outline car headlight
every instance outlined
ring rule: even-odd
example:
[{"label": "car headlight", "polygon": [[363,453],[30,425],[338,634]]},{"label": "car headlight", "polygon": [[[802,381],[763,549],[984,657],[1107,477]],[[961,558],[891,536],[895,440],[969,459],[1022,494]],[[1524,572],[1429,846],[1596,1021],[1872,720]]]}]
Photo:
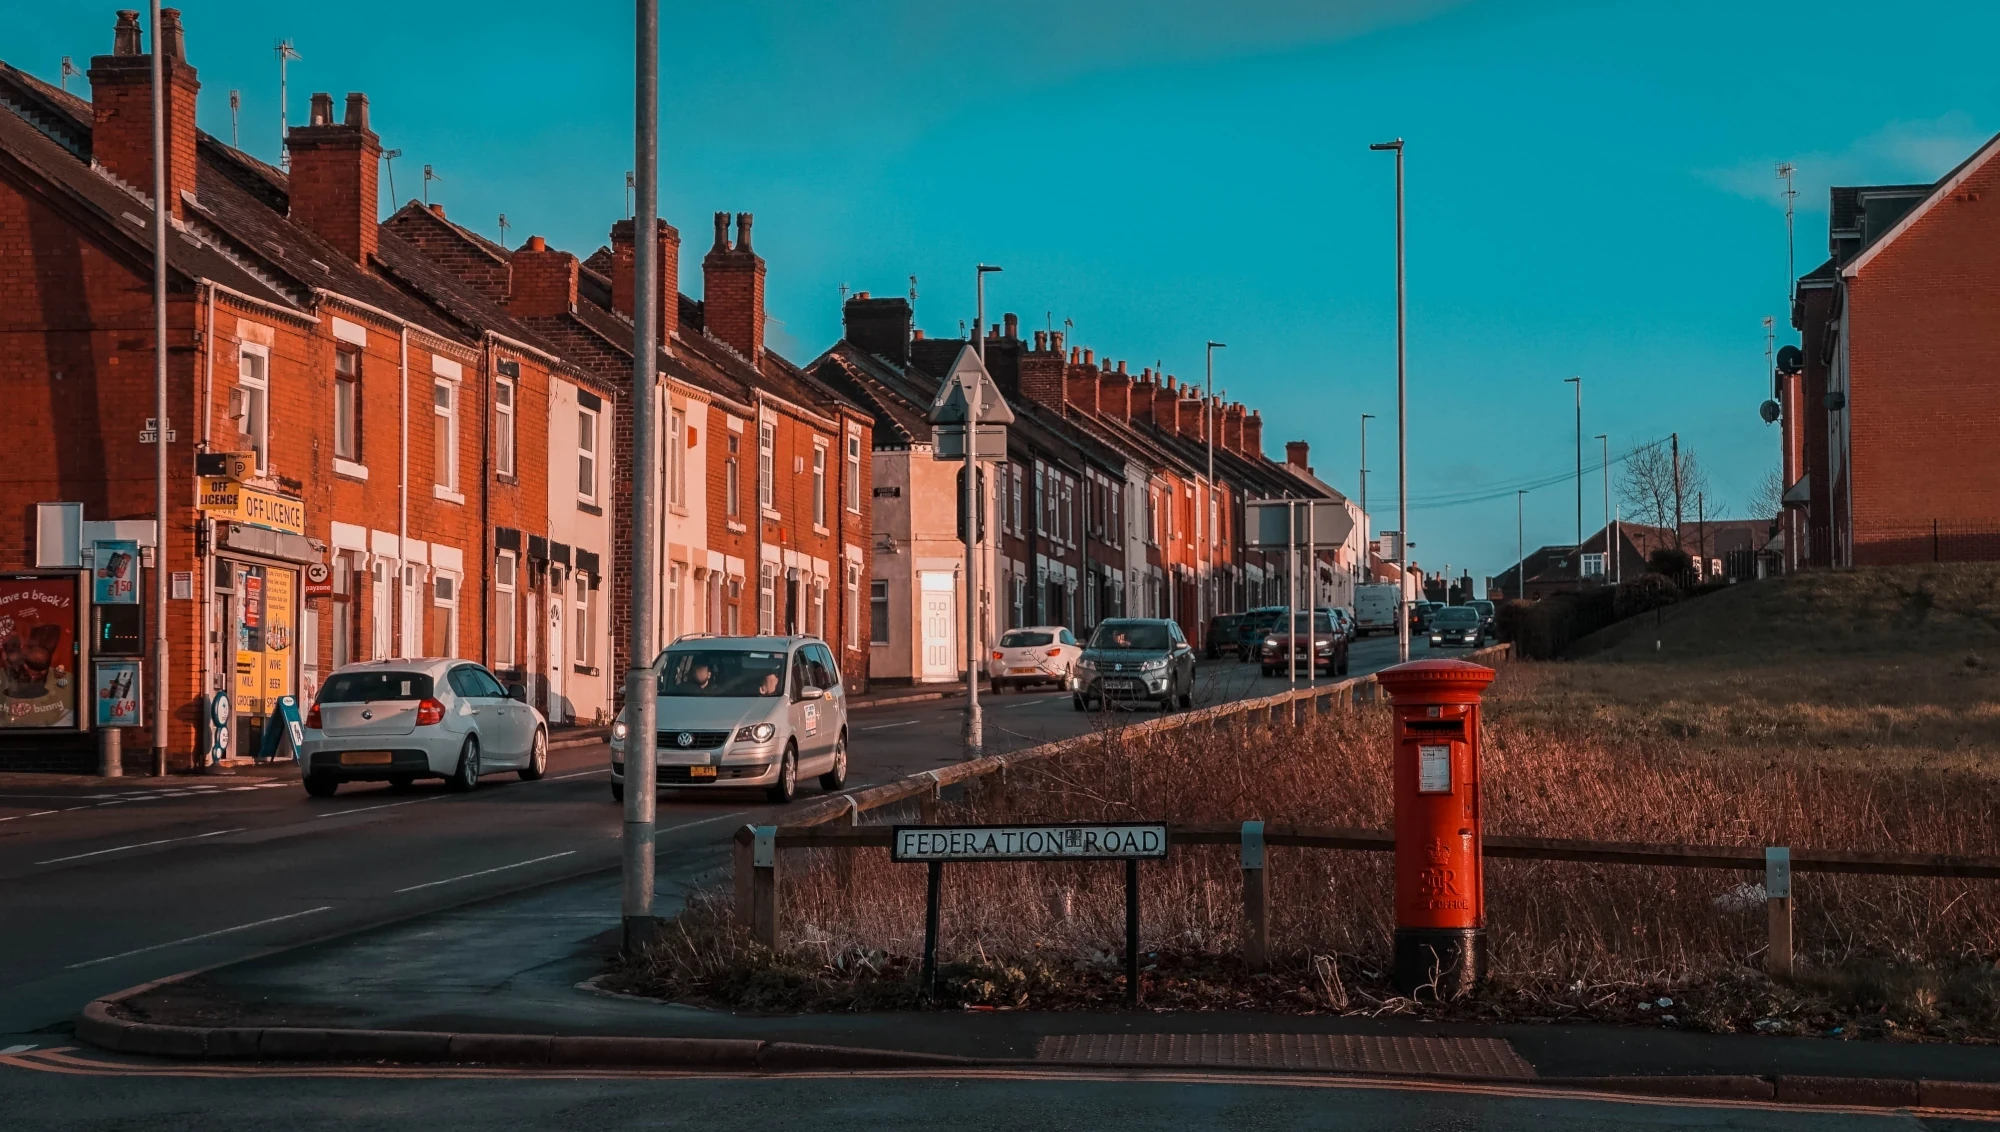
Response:
[{"label": "car headlight", "polygon": [[1164,670],[1168,664],[1167,659],[1162,658],[1145,661],[1140,665],[1140,670],[1148,672]]},{"label": "car headlight", "polygon": [[736,742],[762,742],[770,740],[775,734],[776,728],[771,722],[754,725],[747,725],[740,728],[734,737]]},{"label": "car headlight", "polygon": [[623,718],[616,719],[611,727],[610,736],[613,740],[622,741],[629,735],[629,729]]},{"label": "car headlight", "polygon": [[1274,637],[1267,637],[1263,643],[1264,647],[1269,648],[1275,648],[1279,647],[1279,641]]},{"label": "car headlight", "polygon": [[1328,652],[1332,652],[1332,642],[1328,641],[1320,641],[1317,646],[1317,651]]}]

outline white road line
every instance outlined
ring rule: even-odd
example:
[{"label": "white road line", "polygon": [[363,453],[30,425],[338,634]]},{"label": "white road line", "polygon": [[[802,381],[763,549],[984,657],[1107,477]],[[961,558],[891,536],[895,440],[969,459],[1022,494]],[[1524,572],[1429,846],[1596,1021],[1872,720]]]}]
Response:
[{"label": "white road line", "polygon": [[55,810],[46,810],[28,814],[23,816],[29,817],[44,816],[58,812]]},{"label": "white road line", "polygon": [[247,827],[235,828],[181,837],[164,839],[122,846],[35,862],[36,865],[48,865],[99,856],[107,854],[189,840],[196,840],[242,831]]},{"label": "white road line", "polygon": [[609,766],[547,777],[549,781],[555,781],[602,773],[609,773]]},{"label": "white road line", "polygon": [[858,730],[867,731],[885,729],[913,725],[924,721],[922,720],[914,719],[906,721],[876,725],[861,728]]},{"label": "white road line", "polygon": [[316,908],[239,925],[95,959],[68,965],[64,970],[75,970],[151,952],[200,941],[332,910],[332,906],[322,906]]},{"label": "white road line", "polygon": [[1045,697],[1037,699],[1008,703],[999,706],[1010,708],[1032,706],[1044,703],[1051,702],[1056,697]]},{"label": "white road line", "polygon": [[395,890],[395,894],[402,894],[437,886],[496,873],[573,855],[577,850],[569,850],[515,863],[444,879],[410,886]]},{"label": "white road line", "polygon": [[39,1047],[33,1044],[17,1044],[0,1049],[0,1056],[11,1056],[31,1051]]},{"label": "white road line", "polygon": [[356,813],[434,801],[439,800],[440,796],[411,799],[406,801],[357,807],[339,811],[317,814],[314,818],[325,818],[350,815]]}]

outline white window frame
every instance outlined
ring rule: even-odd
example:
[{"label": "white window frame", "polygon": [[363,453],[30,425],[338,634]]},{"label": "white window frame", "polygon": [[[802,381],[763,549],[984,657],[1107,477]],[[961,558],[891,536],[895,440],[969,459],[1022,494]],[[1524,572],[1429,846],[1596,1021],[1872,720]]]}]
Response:
[{"label": "white window frame", "polygon": [[579,406],[578,413],[577,456],[578,498],[581,503],[596,504],[598,497],[599,463],[598,454],[601,448],[601,411]]},{"label": "white window frame", "polygon": [[1602,552],[1583,553],[1580,557],[1580,568],[1581,576],[1587,578],[1603,578],[1607,574],[1608,556]]},{"label": "white window frame", "polygon": [[331,582],[333,589],[332,612],[333,636],[331,655],[332,668],[337,669],[353,662],[355,658],[352,646],[356,594],[354,562],[349,552],[335,551],[331,567]]},{"label": "white window frame", "polygon": [[811,600],[813,604],[810,621],[813,635],[826,640],[825,626],[828,589],[827,580],[823,577],[813,577],[811,585]]},{"label": "white window frame", "polygon": [[515,643],[518,617],[517,598],[519,579],[519,557],[513,550],[501,550],[496,553],[494,575],[495,605],[493,651],[493,667],[507,669],[516,666]]},{"label": "white window frame", "polygon": [[725,510],[727,518],[736,519],[740,514],[740,434],[732,432],[727,435],[725,463]]},{"label": "white window frame", "polygon": [[597,591],[590,586],[590,574],[583,572],[572,572],[573,590],[574,618],[576,633],[572,662],[574,666],[595,669],[597,665],[597,637],[595,623],[596,597]]},{"label": "white window frame", "polygon": [[389,659],[391,651],[394,607],[393,602],[394,590],[390,583],[391,562],[378,556],[372,564],[369,572],[371,605],[370,612],[371,631],[368,652],[371,660]]},{"label": "white window frame", "polygon": [[759,568],[759,579],[757,599],[757,622],[759,634],[768,636],[774,633],[776,568],[771,562],[762,562]]},{"label": "white window frame", "polygon": [[[361,427],[362,394],[361,390],[362,354],[359,349],[349,348],[343,344],[337,347],[335,353],[334,384],[334,459],[357,464],[363,463]],[[342,358],[353,358],[354,369],[351,378],[345,378],[340,374],[339,363]],[[343,388],[347,389],[347,400],[343,414]],[[348,444],[343,446],[343,431]]]},{"label": "white window frame", "polygon": [[686,504],[686,476],[685,461],[686,439],[686,420],[684,410],[670,410],[667,458],[668,490],[668,503],[677,508],[684,508]]},{"label": "white window frame", "polygon": [[[460,400],[458,383],[442,375],[433,375],[433,405],[435,426],[434,441],[434,480],[438,493],[442,496],[456,494],[458,484],[458,421]],[[437,401],[440,392],[444,395],[445,405],[439,405]]]},{"label": "white window frame", "polygon": [[239,347],[238,393],[240,397],[240,413],[231,414],[246,424],[239,429],[250,436],[251,445],[257,456],[257,470],[260,475],[268,473],[270,465],[269,436],[270,352],[269,347],[243,342]]},{"label": "white window frame", "polygon": [[[495,471],[498,475],[510,477],[516,475],[516,400],[518,392],[518,363],[502,361],[495,379]],[[511,366],[513,374],[506,372]]]},{"label": "white window frame", "polygon": [[[870,605],[869,609],[870,643],[876,645],[886,645],[890,643],[890,629],[889,582],[884,579],[872,579],[870,583]],[[851,573],[859,573],[850,564],[849,569]],[[880,627],[879,636],[876,631],[878,622]],[[850,632],[850,642],[856,634]],[[879,620],[876,613],[879,608],[880,613]]]},{"label": "white window frame", "polygon": [[766,512],[775,512],[774,499],[775,442],[775,421],[760,416],[758,423],[759,439],[758,499],[760,509]]},{"label": "white window frame", "polygon": [[685,568],[683,564],[670,561],[667,565],[667,580],[664,607],[666,621],[665,630],[666,641],[670,643],[682,635],[682,581]]},{"label": "white window frame", "polygon": [[827,486],[827,444],[823,439],[815,438],[812,465],[813,523],[816,530],[823,532],[827,529],[828,509]]},{"label": "white window frame", "polygon": [[1011,529],[1016,536],[1025,534],[1022,507],[1024,474],[1021,465],[1015,464],[1012,469]]},{"label": "white window frame", "polygon": [[[445,611],[445,638],[442,655],[456,658],[459,654],[458,620],[459,612],[459,577],[451,571],[437,571],[434,575],[431,588],[433,606]],[[444,588],[449,588],[451,597],[440,596]]]},{"label": "white window frame", "polygon": [[1060,500],[1060,524],[1062,532],[1062,541],[1067,545],[1073,547],[1077,545],[1077,533],[1074,510],[1074,481],[1065,475],[1062,480]]},{"label": "white window frame", "polygon": [[843,635],[848,650],[858,650],[860,646],[860,607],[859,600],[861,571],[859,565],[849,562],[844,565],[846,598],[846,622]]},{"label": "white window frame", "polygon": [[861,510],[861,474],[862,442],[859,429],[849,424],[846,437],[846,472],[847,476],[846,507],[850,513],[859,514]]}]

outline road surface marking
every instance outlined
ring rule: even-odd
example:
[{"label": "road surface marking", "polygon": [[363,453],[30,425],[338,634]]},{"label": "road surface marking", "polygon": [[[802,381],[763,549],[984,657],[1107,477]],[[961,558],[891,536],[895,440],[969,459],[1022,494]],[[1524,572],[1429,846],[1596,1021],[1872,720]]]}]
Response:
[{"label": "road surface marking", "polygon": [[919,719],[913,719],[905,721],[868,726],[859,729],[865,731],[876,730],[906,726],[917,724],[924,721]]},{"label": "road surface marking", "polygon": [[1032,706],[1053,701],[1057,697],[1044,697],[1038,699],[1008,703],[1001,706],[1010,708]]},{"label": "road surface marking", "polygon": [[36,862],[35,865],[47,865],[66,862],[130,850],[189,840],[195,840],[244,831],[245,826],[239,828],[208,832],[203,834],[164,839],[116,847]]},{"label": "road surface marking", "polygon": [[410,886],[395,890],[395,894],[401,894],[500,872],[573,855],[577,850],[569,850],[532,859],[449,878]]},{"label": "road surface marking", "polygon": [[609,766],[547,777],[549,781],[555,781],[601,773],[609,773]]},{"label": "road surface marking", "polygon": [[37,1048],[34,1044],[16,1044],[0,1050],[0,1056],[10,1056],[31,1051]]},{"label": "road surface marking", "polygon": [[232,933],[292,920],[331,910],[333,906],[322,906],[316,908],[274,917],[196,935],[177,940],[135,949],[117,954],[72,964],[63,969],[70,970],[80,969],[177,946],[209,939]]},{"label": "road surface marking", "polygon": [[325,818],[343,816],[356,813],[434,801],[438,800],[439,796],[411,799],[406,801],[365,806],[314,815],[315,818]]}]

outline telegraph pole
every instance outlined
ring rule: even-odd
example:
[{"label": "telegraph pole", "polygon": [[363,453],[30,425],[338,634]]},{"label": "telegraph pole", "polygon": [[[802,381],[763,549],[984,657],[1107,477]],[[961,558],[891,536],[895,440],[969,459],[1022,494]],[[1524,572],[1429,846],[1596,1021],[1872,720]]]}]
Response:
[{"label": "telegraph pole", "polygon": [[1360,417],[1360,463],[1359,474],[1360,504],[1363,520],[1364,567],[1365,565],[1365,547],[1370,538],[1369,525],[1369,514],[1367,502],[1367,476],[1369,471],[1366,450],[1367,422],[1374,418],[1374,414],[1362,413]]},{"label": "telegraph pole", "polygon": [[1404,141],[1399,138],[1392,142],[1371,144],[1371,151],[1394,151],[1396,184],[1396,235],[1398,399],[1398,529],[1397,563],[1399,572],[1398,618],[1398,663],[1408,663],[1410,654],[1408,579],[1407,464],[1406,327],[1404,157]]},{"label": "telegraph pole", "polygon": [[1525,600],[1525,554],[1523,508],[1526,489],[1517,489],[1517,599]]},{"label": "telegraph pole", "polygon": [[1617,552],[1611,542],[1611,515],[1609,497],[1609,481],[1608,434],[1600,434],[1593,438],[1600,439],[1602,452],[1603,514],[1605,541],[1606,565],[1605,576],[1608,580],[1610,574],[1610,555]]},{"label": "telegraph pole", "polygon": [[1682,520],[1682,479],[1678,453],[1678,433],[1671,433],[1671,472],[1673,483],[1675,506],[1675,523],[1676,549],[1684,549],[1681,532]]},{"label": "telegraph pole", "polygon": [[660,332],[657,219],[659,0],[637,0],[637,48],[635,94],[634,344],[633,365],[633,461],[630,654],[624,694],[627,724],[623,840],[622,916],[624,951],[634,953],[652,940],[656,926],[654,915],[656,784],[656,690],[654,671],[654,526],[652,478],[655,472],[654,410]]},{"label": "telegraph pole", "polygon": [[[983,748],[983,718],[979,702],[977,673],[984,650],[981,641],[979,604],[982,582],[977,554],[980,539],[978,501],[978,424],[984,387],[982,381],[969,395],[965,444],[966,464],[963,496],[966,556],[966,620],[967,698],[963,732],[964,744],[969,754],[977,755]],[[984,282],[986,275],[1003,269],[981,263],[976,266],[976,315],[971,336],[983,370],[986,357],[984,319]]]},{"label": "telegraph pole", "polygon": [[162,34],[160,0],[151,0],[149,12],[152,41],[150,56],[152,156],[154,329],[156,522],[153,575],[155,606],[153,653],[154,773],[166,776],[169,719],[168,640],[168,485],[170,422],[168,418],[168,374],[167,247],[170,207],[167,197],[166,154],[164,111],[164,53],[170,45]]},{"label": "telegraph pole", "polygon": [[[1204,430],[1207,449],[1207,511],[1197,517],[1197,523],[1202,532],[1208,558],[1209,577],[1213,579],[1215,536],[1212,530],[1213,516],[1217,510],[1213,502],[1215,479],[1214,473],[1213,380],[1213,354],[1217,348],[1226,348],[1226,344],[1210,340],[1206,344],[1206,367],[1204,413]],[[1197,624],[1202,644],[1207,645],[1208,624],[1205,603],[1207,583],[1197,578]]]}]

